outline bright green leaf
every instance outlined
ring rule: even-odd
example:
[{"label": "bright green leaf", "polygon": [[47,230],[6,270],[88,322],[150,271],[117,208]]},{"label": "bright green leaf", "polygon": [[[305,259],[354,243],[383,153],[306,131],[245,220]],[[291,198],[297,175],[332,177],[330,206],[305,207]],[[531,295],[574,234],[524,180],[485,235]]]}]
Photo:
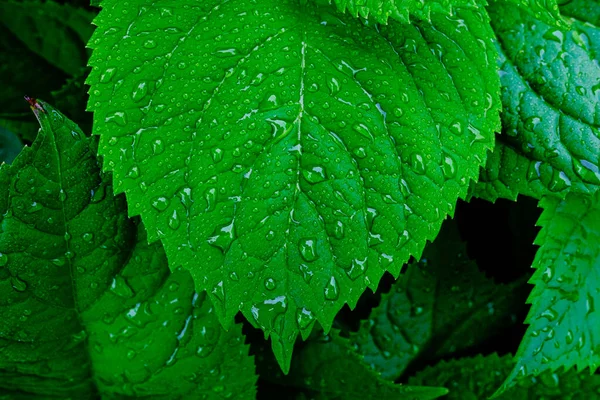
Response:
[{"label": "bright green leaf", "polygon": [[0,393],[12,399],[93,399],[99,394],[106,398],[136,396],[160,399],[193,398],[219,398],[228,393],[241,398],[253,398],[255,377],[253,363],[238,325],[226,332],[222,331],[210,302],[204,294],[196,294],[188,271],[178,270],[169,273],[166,257],[159,244],[149,245],[142,227],[136,241],[136,225],[127,219],[124,199],[113,197],[109,177],[101,176],[91,143],[77,126],[48,104],[39,101],[34,109],[42,128],[31,148],[24,149],[12,164],[0,166],[0,206],[2,218],[0,239]]},{"label": "bright green leaf", "polygon": [[238,310],[273,339],[274,350],[285,370],[289,365],[292,346],[299,332],[306,338],[316,319],[328,330],[337,311],[346,303],[353,306],[366,287],[375,288],[386,269],[396,275],[410,255],[420,255],[427,240],[434,239],[445,216],[452,214],[457,198],[465,195],[470,180],[476,177],[498,126],[499,89],[492,36],[485,11],[458,10],[454,17],[436,15],[431,22],[408,25],[393,23],[378,30],[364,26],[356,19],[338,14],[330,6],[318,7],[295,0],[177,2],[136,0],[128,2],[105,0],[91,40],[90,109],[94,111],[94,131],[101,136],[99,149],[105,168],[114,172],[116,192],[126,192],[130,215],[141,215],[151,240],[162,239],[172,268],[180,265],[191,272],[198,290],[208,290],[226,327]]},{"label": "bright green leaf", "polygon": [[[600,81],[600,68],[597,56],[600,52],[600,30],[593,12],[589,12],[590,21],[581,21],[572,17],[566,17],[571,23],[571,30],[563,30],[534,19],[515,7],[499,3],[490,7],[492,24],[499,39],[503,111],[502,116],[503,128],[495,150],[489,158],[480,182],[476,185],[474,195],[493,201],[500,197],[514,199],[520,194],[540,198],[547,193],[563,197],[569,191],[589,193],[600,188],[600,103],[598,96]],[[577,1],[562,10],[567,15],[577,15],[584,3],[594,9],[596,14],[600,13],[600,3],[594,1],[586,2]]]},{"label": "bright green leaf", "polygon": [[496,284],[479,272],[475,263],[468,259],[465,247],[459,237],[455,224],[445,224],[435,242],[426,247],[420,262],[413,262],[388,293],[383,295],[379,306],[373,310],[368,320],[363,321],[358,333],[352,335],[351,340],[366,362],[388,379],[398,379],[410,364],[417,360],[421,362],[440,358],[482,343],[491,338],[515,319],[514,313],[525,300],[526,295],[520,282],[508,285]]},{"label": "bright green leaf", "polygon": [[567,370],[576,365],[580,371],[588,367],[593,371],[600,365],[600,316],[595,306],[600,303],[600,206],[600,191],[593,196],[570,194],[564,199],[545,197],[540,203],[544,210],[537,224],[543,227],[534,243],[540,246],[532,267],[536,269],[530,282],[536,284],[527,302],[532,305],[526,321],[530,325],[515,357],[516,364],[500,392],[513,386],[516,380],[525,377],[536,376],[545,371],[563,367]]},{"label": "bright green leaf", "polygon": [[341,12],[348,12],[351,16],[373,19],[377,22],[385,24],[391,18],[404,23],[410,23],[413,19],[422,20],[431,20],[431,14],[436,12],[452,16],[454,7],[468,7],[477,8],[479,4],[474,0],[431,0],[427,1],[411,0],[328,0],[329,4],[334,3]]},{"label": "bright green leaf", "polygon": [[86,65],[88,56],[85,44],[90,37],[93,31],[92,21],[94,13],[78,7],[74,7],[68,4],[60,4],[51,0],[41,1],[36,0],[19,2],[12,0],[6,0],[0,3],[0,23],[6,27],[33,52],[68,74],[75,75]]},{"label": "bright green leaf", "polygon": [[[513,365],[512,357],[508,355],[500,358],[496,353],[484,357],[480,355],[472,358],[463,358],[455,360],[443,361],[418,373],[409,379],[409,384],[445,386],[450,392],[443,400],[482,400],[490,397],[510,371]],[[567,372],[546,372],[537,377],[531,377],[497,398],[501,400],[530,400],[534,399],[555,400],[581,400],[596,399],[600,390],[600,375],[579,374],[572,370]]]},{"label": "bright green leaf", "polygon": [[435,399],[447,393],[446,389],[438,387],[410,386],[391,382],[383,379],[380,375],[367,366],[360,355],[353,349],[348,340],[340,336],[338,331],[334,329],[328,336],[321,332],[313,334],[307,342],[302,344],[293,358],[290,373],[285,377],[275,363],[259,362],[259,366],[264,365],[260,376],[276,384],[285,386],[289,392],[292,387],[300,392],[299,400],[303,398],[318,400],[356,400],[373,399],[424,400]]}]

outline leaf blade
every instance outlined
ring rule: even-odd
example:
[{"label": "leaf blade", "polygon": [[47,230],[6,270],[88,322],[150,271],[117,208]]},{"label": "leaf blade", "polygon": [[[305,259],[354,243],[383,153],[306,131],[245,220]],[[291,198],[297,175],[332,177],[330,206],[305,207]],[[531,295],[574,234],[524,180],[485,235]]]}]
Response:
[{"label": "leaf blade", "polygon": [[[284,368],[289,364],[291,347],[300,330],[305,337],[316,319],[328,330],[335,314],[345,302],[352,306],[366,287],[375,287],[385,269],[398,275],[401,264],[412,254],[420,254],[427,239],[434,238],[445,215],[453,212],[455,200],[465,194],[469,180],[476,177],[498,123],[497,80],[489,24],[484,11],[461,10],[458,18],[436,17],[421,30],[409,25],[391,24],[379,32],[323,7],[303,8],[297,1],[275,2],[264,0],[246,7],[253,10],[223,24],[221,18],[238,14],[232,3],[161,5],[149,10],[140,2],[142,13],[122,22],[121,31],[112,31],[113,15],[121,12],[124,5],[105,0],[96,22],[100,27],[89,43],[93,47],[90,108],[95,111],[95,133],[101,135],[99,151],[114,174],[116,190],[127,194],[131,214],[142,216],[151,240],[162,239],[172,265],[190,269],[199,290],[207,290],[218,308],[222,323],[228,325],[239,309],[251,321],[273,337],[273,347]],[[118,63],[100,47],[126,53],[147,45],[143,56],[153,61],[145,66]],[[197,65],[181,56],[205,42],[201,63]],[[160,15],[181,15],[180,25],[175,31]],[[149,23],[163,34],[159,39],[143,34]],[[443,60],[431,52],[429,41],[444,49]],[[470,36],[459,25],[468,20]],[[249,38],[247,43],[235,43],[236,36]],[[264,19],[273,20],[267,29],[261,28]],[[140,75],[130,75],[127,68],[139,69]],[[109,24],[112,34],[102,34]]]}]

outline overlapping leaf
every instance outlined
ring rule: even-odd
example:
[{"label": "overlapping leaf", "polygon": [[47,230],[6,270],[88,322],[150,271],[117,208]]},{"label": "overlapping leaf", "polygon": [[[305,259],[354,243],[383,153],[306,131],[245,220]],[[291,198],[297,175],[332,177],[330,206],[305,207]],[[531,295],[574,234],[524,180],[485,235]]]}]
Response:
[{"label": "overlapping leaf", "polygon": [[299,331],[306,337],[317,318],[328,330],[335,314],[345,302],[353,305],[367,286],[374,288],[386,269],[397,275],[410,254],[420,255],[426,240],[434,238],[444,217],[453,212],[456,199],[464,195],[470,180],[477,176],[498,125],[498,84],[492,36],[485,11],[457,10],[457,16],[433,15],[431,21],[413,25],[391,24],[378,30],[364,26],[356,19],[338,14],[329,6],[318,7],[294,0],[179,2],[138,0],[126,3],[108,0],[95,22],[99,26],[89,45],[93,47],[90,102],[105,168],[114,171],[115,189],[127,194],[130,214],[142,216],[151,240],[162,239],[172,268],[182,265],[192,273],[198,290],[207,290],[217,306],[222,321],[227,327],[238,310],[273,338],[274,350],[285,369],[289,363],[292,346]]},{"label": "overlapping leaf", "polygon": [[160,399],[191,398],[253,397],[255,380],[253,363],[238,325],[227,333],[221,330],[212,305],[205,295],[195,293],[192,279],[187,271],[168,272],[165,253],[159,244],[149,246],[142,227],[136,241],[136,225],[127,219],[124,199],[113,197],[109,179],[100,175],[91,140],[85,137],[78,127],[47,103],[37,102],[34,108],[42,128],[31,148],[25,148],[12,164],[0,167],[0,206],[2,217],[0,238],[0,398],[19,399],[93,399],[100,395],[106,398],[149,397]]},{"label": "overlapping leaf", "polygon": [[294,357],[289,375],[284,376],[275,363],[269,363],[264,360],[258,360],[259,370],[262,365],[261,376],[276,384],[286,386],[287,390],[294,389],[298,391],[298,399],[307,398],[318,400],[362,400],[367,398],[388,399],[424,400],[435,399],[447,393],[446,389],[439,387],[411,386],[398,384],[385,380],[365,364],[361,355],[354,350],[347,339],[340,336],[339,332],[335,329],[328,335],[316,332],[303,344]]},{"label": "overlapping leaf", "polygon": [[366,362],[386,379],[398,379],[410,364],[418,360],[422,362],[443,357],[482,343],[491,338],[500,330],[510,325],[527,295],[521,281],[508,285],[496,284],[479,272],[475,263],[467,259],[465,246],[460,240],[454,224],[446,223],[442,229],[435,242],[426,248],[421,261],[409,264],[408,269],[387,294],[383,295],[379,306],[373,310],[368,320],[363,322],[359,331],[351,336],[351,340]]},{"label": "overlapping leaf", "polygon": [[541,198],[545,193],[562,197],[569,191],[590,193],[600,188],[600,102],[598,98],[600,87],[600,69],[598,62],[600,30],[599,23],[600,4],[596,1],[572,1],[562,10],[570,24],[570,29],[560,29],[537,20],[513,6],[499,2],[490,7],[493,26],[497,34],[500,54],[503,111],[502,116],[503,128],[495,150],[488,159],[486,167],[475,190],[476,195],[493,201],[499,197],[514,199],[520,194]]},{"label": "overlapping leaf", "polygon": [[544,210],[538,224],[543,227],[535,242],[541,246],[537,253],[533,266],[536,270],[530,281],[535,286],[528,300],[532,306],[526,321],[530,325],[515,357],[516,364],[500,392],[514,385],[516,380],[523,377],[536,376],[545,371],[563,367],[567,370],[576,365],[579,370],[589,367],[593,372],[600,364],[600,316],[595,306],[600,303],[600,294],[598,290],[600,279],[600,191],[593,196],[570,194],[563,200],[552,197],[542,199],[541,204]]},{"label": "overlapping leaf", "polygon": [[[423,385],[437,385],[446,387],[450,393],[443,399],[450,400],[477,400],[489,398],[511,370],[513,363],[512,356],[499,357],[496,353],[484,357],[480,355],[472,358],[465,358],[441,362],[418,373],[409,380],[410,384]],[[554,372],[547,371],[538,377],[531,377],[497,398],[503,400],[528,400],[532,399],[561,400],[585,400],[597,398],[600,388],[600,375],[578,374],[574,371],[564,372],[560,371]]]}]

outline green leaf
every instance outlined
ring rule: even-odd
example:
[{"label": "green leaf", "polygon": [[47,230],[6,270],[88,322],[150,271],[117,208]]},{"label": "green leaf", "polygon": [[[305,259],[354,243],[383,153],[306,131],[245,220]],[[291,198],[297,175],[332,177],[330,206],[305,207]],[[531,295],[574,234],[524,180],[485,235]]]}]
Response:
[{"label": "green leaf", "polygon": [[54,66],[71,75],[77,74],[81,68],[87,64],[88,55],[85,46],[93,31],[92,20],[95,13],[67,4],[59,4],[51,0],[41,1],[34,0],[19,2],[12,0],[7,0],[0,3],[0,23],[6,27],[33,52],[46,60]]},{"label": "green leaf", "polygon": [[[443,386],[449,389],[449,393],[443,400],[477,400],[489,398],[511,369],[513,364],[512,357],[508,355],[500,357],[495,353],[484,357],[480,355],[472,358],[463,358],[455,360],[443,361],[418,373],[409,380],[410,384]],[[600,375],[579,374],[572,370],[567,372],[546,372],[537,377],[531,377],[497,398],[503,400],[525,400],[536,399],[577,400],[596,399],[600,390]]]},{"label": "green leaf", "polygon": [[427,1],[409,0],[328,0],[329,4],[334,3],[340,12],[346,12],[355,17],[373,19],[377,22],[387,24],[388,18],[392,18],[403,23],[410,23],[412,19],[421,20],[431,20],[431,14],[436,12],[448,15],[452,15],[456,7],[467,7],[478,8],[478,3],[474,0],[433,0]]},{"label": "green leaf", "polygon": [[0,205],[2,220],[0,241],[0,392],[12,399],[94,399],[97,393],[106,398],[137,396],[164,399],[198,397],[202,394],[214,399],[230,393],[238,398],[253,398],[254,368],[238,324],[227,333],[222,331],[210,302],[204,294],[196,294],[188,271],[177,270],[170,274],[165,254],[159,244],[149,245],[141,227],[136,241],[136,225],[127,219],[124,198],[113,197],[109,178],[100,174],[91,140],[85,137],[78,127],[47,103],[37,102],[32,106],[42,128],[31,148],[24,149],[12,164],[0,166]]},{"label": "green leaf", "polygon": [[94,113],[94,133],[101,135],[99,151],[106,169],[114,171],[115,191],[127,193],[130,215],[141,215],[152,241],[162,239],[172,268],[182,266],[190,271],[198,289],[208,291],[226,328],[239,310],[273,339],[273,348],[284,369],[288,369],[293,344],[300,330],[305,338],[316,319],[328,330],[337,311],[347,302],[352,307],[366,287],[375,288],[386,269],[396,275],[410,255],[420,255],[427,240],[434,239],[446,214],[452,214],[457,198],[465,195],[470,180],[475,178],[493,141],[493,132],[498,126],[498,82],[492,36],[485,11],[458,10],[455,17],[435,15],[431,21],[413,25],[391,24],[378,30],[366,27],[354,18],[337,14],[331,7],[305,6],[296,0],[177,2],[160,1],[149,8],[145,0],[125,2],[104,0],[92,41],[90,108]]},{"label": "green leaf", "polygon": [[514,313],[525,300],[526,295],[521,281],[507,285],[496,284],[479,272],[475,263],[468,259],[465,247],[460,239],[455,225],[446,223],[434,243],[427,246],[420,261],[410,263],[407,270],[394,285],[389,293],[383,295],[379,306],[373,310],[368,320],[363,321],[358,332],[351,336],[351,340],[368,365],[381,373],[384,378],[395,380],[399,378],[411,363],[427,361],[440,358],[483,343],[511,324],[515,317]]},{"label": "green leaf", "polygon": [[285,386],[288,393],[292,388],[297,390],[305,397],[297,397],[319,400],[354,400],[377,399],[426,400],[437,398],[447,393],[446,389],[438,387],[410,386],[396,383],[382,379],[380,375],[368,367],[357,352],[352,347],[347,339],[341,336],[335,329],[328,336],[321,332],[313,334],[307,342],[302,344],[293,358],[290,372],[286,377],[275,364],[259,360],[259,369],[262,363],[265,369],[261,373],[261,377],[266,378],[276,384]]},{"label": "green leaf", "polygon": [[544,210],[538,222],[542,229],[534,242],[540,246],[532,267],[536,269],[530,282],[536,284],[527,302],[532,305],[526,321],[530,325],[515,357],[516,365],[501,389],[500,393],[513,386],[519,378],[536,376],[545,371],[564,367],[565,371],[576,365],[580,371],[590,366],[592,373],[600,364],[600,317],[594,305],[600,304],[600,293],[598,289],[600,282],[600,191],[591,196],[570,193],[565,199],[546,197],[540,203]]},{"label": "green leaf", "polygon": [[[546,194],[563,197],[569,191],[588,193],[597,190],[600,184],[600,126],[598,93],[600,78],[600,69],[596,55],[600,50],[600,31],[596,20],[582,21],[568,15],[575,15],[582,1],[563,9],[571,26],[570,30],[559,29],[534,19],[511,5],[497,3],[489,8],[499,43],[503,110],[502,116],[503,128],[495,150],[489,158],[480,182],[475,188],[474,195],[493,201],[500,197],[514,199],[520,194],[540,198]],[[585,2],[592,7],[600,14],[600,2]]]}]

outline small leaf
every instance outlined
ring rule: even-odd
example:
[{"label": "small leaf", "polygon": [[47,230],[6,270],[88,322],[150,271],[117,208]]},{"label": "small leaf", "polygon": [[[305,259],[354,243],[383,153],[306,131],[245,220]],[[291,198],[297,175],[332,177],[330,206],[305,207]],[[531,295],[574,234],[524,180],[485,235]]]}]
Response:
[{"label": "small leaf", "polygon": [[346,302],[352,307],[366,287],[375,288],[386,269],[397,276],[403,263],[413,254],[419,256],[427,240],[431,240],[479,170],[498,125],[498,82],[492,36],[485,11],[457,10],[455,16],[432,15],[432,21],[411,25],[393,23],[380,29],[366,27],[352,17],[337,14],[332,7],[318,7],[296,0],[158,2],[105,0],[95,23],[99,26],[89,44],[94,50],[90,63],[90,109],[94,111],[94,133],[101,135],[99,149],[105,168],[114,172],[116,191],[127,193],[129,213],[142,216],[151,240],[162,239],[172,268],[180,265],[191,272],[198,289],[208,291],[225,327],[241,309],[247,319],[273,337],[273,348],[284,369],[289,365],[293,344],[299,332],[306,338],[317,319],[328,331],[337,312]]},{"label": "small leaf", "polygon": [[486,167],[474,191],[474,195],[493,201],[500,197],[514,200],[520,194],[540,198],[546,194],[564,197],[567,192],[592,193],[600,188],[600,103],[598,99],[600,72],[597,55],[600,51],[598,36],[600,32],[593,12],[589,12],[590,19],[581,21],[571,16],[583,12],[583,4],[600,14],[600,3],[576,1],[563,9],[571,29],[560,29],[530,17],[527,13],[507,4],[496,3],[489,7],[492,18],[492,25],[497,33],[500,58],[503,111],[502,116],[503,128],[494,151],[488,159]]},{"label": "small leaf", "polygon": [[307,342],[302,344],[293,358],[290,372],[287,376],[283,375],[274,363],[269,363],[264,360],[259,360],[259,369],[262,365],[261,377],[265,378],[275,384],[285,386],[287,390],[296,389],[307,398],[318,400],[336,400],[393,399],[424,400],[435,399],[447,393],[446,389],[438,387],[412,386],[394,383],[383,379],[365,364],[360,355],[353,349],[348,340],[339,335],[338,331],[334,329],[329,335],[315,332]]},{"label": "small leaf", "polygon": [[533,265],[535,272],[530,282],[536,284],[527,302],[532,305],[526,321],[530,325],[521,343],[515,359],[516,365],[498,393],[503,392],[514,385],[520,379],[538,375],[543,372],[561,367],[567,370],[576,365],[579,371],[589,367],[592,372],[600,365],[600,317],[596,308],[600,301],[599,285],[600,279],[600,191],[591,196],[570,193],[564,200],[552,197],[542,198],[541,205],[544,210],[538,222],[542,228],[535,242],[539,247]]},{"label": "small leaf", "polygon": [[[450,392],[443,400],[477,400],[489,398],[511,369],[513,364],[512,356],[499,357],[496,353],[486,356],[478,356],[471,358],[464,358],[441,362],[418,373],[409,379],[409,384],[445,386]],[[546,371],[538,377],[528,379],[496,398],[500,400],[527,400],[531,399],[580,400],[597,398],[600,388],[600,375],[579,374],[574,371],[563,372],[559,371],[554,372]]]},{"label": "small leaf", "polygon": [[496,335],[504,328],[510,325],[527,295],[520,281],[507,285],[496,284],[481,273],[473,261],[468,259],[465,246],[460,240],[455,224],[446,223],[435,241],[427,247],[420,262],[410,263],[407,270],[392,287],[389,293],[383,295],[379,306],[372,311],[368,320],[363,321],[358,332],[350,338],[359,353],[364,356],[365,362],[388,379],[398,379],[411,363],[428,361],[440,358],[483,343]]},{"label": "small leaf", "polygon": [[122,197],[113,197],[109,176],[101,175],[94,153],[94,145],[75,124],[47,103],[30,99],[32,107],[41,125],[40,133],[31,148],[25,148],[11,165],[0,166],[0,210],[2,230],[0,236],[0,393],[11,398],[52,398],[95,399],[97,393],[105,398],[148,397],[159,399],[181,399],[203,395],[216,399],[226,395],[253,399],[255,378],[253,365],[238,324],[228,332],[222,331],[207,295],[195,293],[192,279],[187,271],[168,271],[166,255],[159,244],[148,245],[145,231],[126,218],[126,206]]}]

